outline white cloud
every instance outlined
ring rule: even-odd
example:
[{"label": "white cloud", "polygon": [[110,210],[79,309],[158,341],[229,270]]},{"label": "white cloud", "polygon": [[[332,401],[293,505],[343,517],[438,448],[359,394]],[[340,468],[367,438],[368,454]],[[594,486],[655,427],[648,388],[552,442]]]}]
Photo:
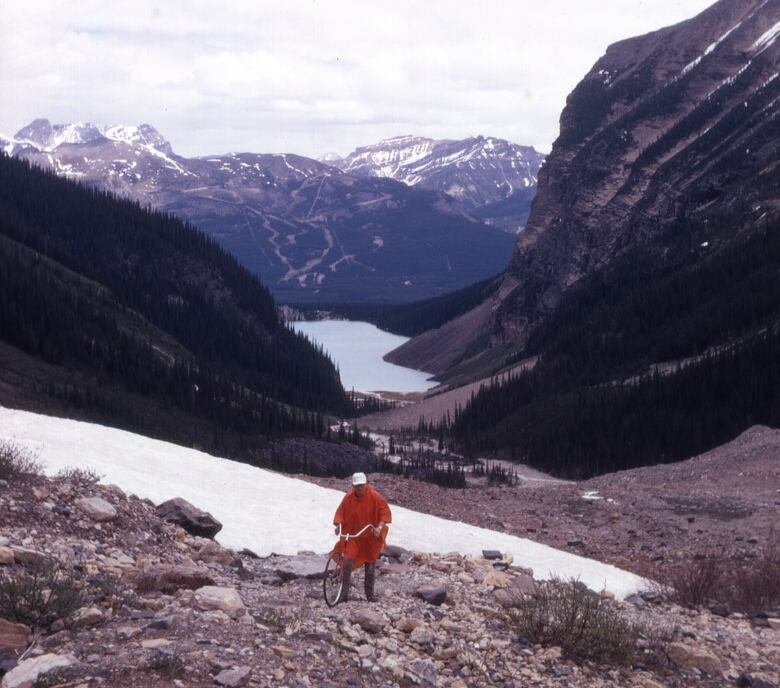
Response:
[{"label": "white cloud", "polygon": [[688,18],[708,6],[710,0],[603,0],[597,4],[568,0],[486,0],[474,2],[398,0],[388,3],[347,0],[307,0],[199,2],[136,0],[132,2],[0,0],[0,131],[10,134],[37,116],[59,121],[88,120],[100,123],[151,123],[173,142],[174,149],[186,155],[245,150],[319,155],[331,149],[345,154],[355,146],[404,132],[452,138],[482,133],[500,136],[547,150],[557,134],[559,113],[569,92],[611,42]]}]

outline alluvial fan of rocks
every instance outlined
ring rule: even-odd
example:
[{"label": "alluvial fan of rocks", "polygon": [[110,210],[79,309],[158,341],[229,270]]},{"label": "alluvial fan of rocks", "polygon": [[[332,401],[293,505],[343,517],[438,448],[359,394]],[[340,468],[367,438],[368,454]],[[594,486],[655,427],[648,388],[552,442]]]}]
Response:
[{"label": "alluvial fan of rocks", "polygon": [[506,557],[490,552],[483,558],[415,553],[390,545],[379,562],[376,604],[364,602],[361,572],[353,577],[352,601],[329,609],[323,601],[321,575],[326,557],[315,553],[261,558],[248,550],[230,551],[209,538],[189,534],[188,513],[207,532],[214,532],[207,515],[178,500],[158,513],[174,514],[179,525],[160,519],[155,505],[112,486],[71,478],[34,478],[0,485],[0,580],[7,581],[31,571],[50,570],[82,590],[77,609],[33,627],[3,617],[9,601],[0,594],[0,671],[2,688],[41,686],[447,686],[455,688],[470,686],[777,686],[780,661],[780,622],[772,610],[754,620],[734,613],[725,617],[700,609],[683,609],[666,602],[658,592],[649,592],[621,603],[602,592],[603,602],[643,626],[635,660],[628,666],[599,665],[567,658],[560,647],[531,645],[518,635],[511,613],[518,600],[533,593],[542,584]]}]

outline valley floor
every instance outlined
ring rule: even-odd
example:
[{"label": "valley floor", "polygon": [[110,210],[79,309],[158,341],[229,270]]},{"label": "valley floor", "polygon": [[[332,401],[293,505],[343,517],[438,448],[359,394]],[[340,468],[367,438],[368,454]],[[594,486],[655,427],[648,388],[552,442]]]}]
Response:
[{"label": "valley floor", "polygon": [[[3,482],[0,494],[0,574],[13,576],[50,557],[57,559],[59,580],[85,587],[86,598],[77,612],[31,634],[27,628],[6,624],[0,638],[7,669],[20,662],[3,680],[3,688],[22,688],[33,685],[93,688],[97,686],[164,688],[231,686],[334,688],[343,686],[468,688],[472,686],[589,688],[608,687],[651,688],[697,686],[749,685],[776,686],[780,659],[780,632],[739,615],[722,618],[703,610],[689,610],[665,603],[605,602],[648,629],[641,649],[643,661],[632,668],[576,662],[562,656],[560,648],[523,643],[512,625],[511,600],[534,585],[527,572],[514,566],[498,571],[487,560],[454,554],[442,556],[399,551],[380,562],[377,604],[364,603],[358,573],[352,602],[328,609],[321,598],[321,582],[307,578],[322,570],[323,558],[312,555],[256,558],[192,535],[156,517],[153,504],[110,486],[89,484],[76,476],[50,480],[39,478],[20,484]],[[444,603],[430,604],[416,595],[423,584],[446,590]]]},{"label": "valley floor", "polygon": [[[614,565],[651,578],[668,567],[690,562],[696,554],[720,554],[739,559],[751,559],[780,545],[780,431],[756,426],[731,442],[702,455],[680,463],[629,470],[580,482],[524,481],[513,487],[470,487],[465,490],[449,489],[426,483],[382,474],[373,476],[374,484],[393,504],[431,514],[517,535]],[[343,480],[306,478],[322,485],[343,488]]]}]

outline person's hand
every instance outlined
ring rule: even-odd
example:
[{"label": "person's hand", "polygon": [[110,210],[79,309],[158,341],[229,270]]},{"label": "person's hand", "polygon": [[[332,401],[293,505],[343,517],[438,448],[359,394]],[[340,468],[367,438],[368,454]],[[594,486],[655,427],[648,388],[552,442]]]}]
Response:
[{"label": "person's hand", "polygon": [[373,528],[373,533],[375,537],[380,538],[381,536],[381,527],[379,526]]},{"label": "person's hand", "polygon": [[335,524],[334,525],[334,532],[337,536],[339,533],[339,525]]}]

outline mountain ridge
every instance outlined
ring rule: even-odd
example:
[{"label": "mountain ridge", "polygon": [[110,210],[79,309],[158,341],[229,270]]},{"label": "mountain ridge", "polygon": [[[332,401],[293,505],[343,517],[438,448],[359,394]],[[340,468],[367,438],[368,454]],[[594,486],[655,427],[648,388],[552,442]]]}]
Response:
[{"label": "mountain ridge", "polygon": [[[458,333],[466,342],[447,364],[449,368],[476,352],[488,362],[506,346],[522,349],[528,337],[586,277],[602,270],[632,247],[647,247],[647,261],[668,259],[665,235],[680,221],[695,232],[698,244],[675,257],[680,265],[697,262],[780,212],[778,173],[780,158],[776,133],[779,115],[780,3],[776,0],[721,1],[688,21],[611,45],[569,96],[561,117],[560,134],[539,173],[539,186],[526,230],[519,235],[513,257],[490,306],[489,339],[484,344],[484,333]],[[416,365],[424,365],[426,343],[413,341],[390,355],[393,361],[402,362],[413,349]]]},{"label": "mountain ridge", "polygon": [[260,276],[279,299],[286,301],[411,301],[450,292],[503,271],[510,257],[513,237],[472,217],[459,201],[443,193],[389,179],[356,177],[313,159],[291,154],[234,153],[187,158],[176,155],[165,138],[151,126],[98,126],[93,124],[53,125],[47,120],[36,120],[2,145],[6,151],[64,175],[155,207],[188,220],[228,249],[251,271]]},{"label": "mountain ridge", "polygon": [[[539,170],[546,157],[529,146],[523,146],[495,137],[477,136],[459,140],[441,139],[404,135],[385,139],[375,144],[360,147],[345,157],[329,163],[348,173],[364,177],[388,177],[412,185],[448,194],[462,203],[465,208],[488,222],[514,233],[520,231],[526,222]],[[496,212],[498,204],[503,204],[503,212]]]}]

